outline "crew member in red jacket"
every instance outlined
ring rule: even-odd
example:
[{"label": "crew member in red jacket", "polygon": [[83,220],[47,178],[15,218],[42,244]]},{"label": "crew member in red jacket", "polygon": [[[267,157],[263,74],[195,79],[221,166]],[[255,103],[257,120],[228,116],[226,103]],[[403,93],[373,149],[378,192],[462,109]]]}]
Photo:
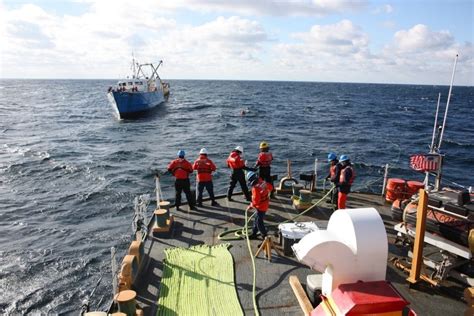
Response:
[{"label": "crew member in red jacket", "polygon": [[328,154],[328,161],[330,164],[329,174],[327,175],[326,180],[329,180],[334,184],[335,188],[332,192],[331,198],[330,201],[336,208],[337,206],[338,194],[338,187],[340,175],[341,167],[343,166],[339,162],[336,154],[332,152]]},{"label": "crew member in red jacket", "polygon": [[237,146],[230,154],[226,161],[228,167],[232,169],[230,184],[227,194],[227,199],[232,202],[232,194],[237,182],[239,183],[245,196],[247,201],[251,201],[251,196],[249,192],[248,188],[246,184],[244,170],[253,170],[246,166],[244,161],[241,156],[243,152],[242,146]]},{"label": "crew member in red jacket", "polygon": [[[260,178],[261,178],[268,183],[272,184],[273,187],[273,182],[271,176],[271,165],[273,158],[272,153],[268,151],[270,150],[269,144],[265,142],[261,142],[259,147],[260,151],[255,166],[255,168],[258,168],[258,174]],[[272,190],[272,194],[273,196],[273,192]]]},{"label": "crew member in red jacket", "polygon": [[190,188],[190,183],[189,176],[193,171],[192,164],[185,159],[185,150],[179,150],[177,154],[178,158],[177,158],[170,163],[167,168],[170,173],[176,178],[175,183],[175,189],[176,193],[175,198],[175,206],[178,211],[181,204],[181,194],[183,190],[191,210],[197,210],[194,204],[194,200],[192,198]]},{"label": "crew member in red jacket", "polygon": [[250,204],[247,208],[247,211],[253,208],[255,208],[257,211],[253,226],[252,233],[248,238],[255,239],[259,231],[264,239],[267,235],[267,231],[265,227],[264,222],[265,215],[269,207],[270,197],[273,187],[271,184],[266,182],[261,178],[254,172],[248,172],[247,175],[248,182],[252,189],[252,200]]},{"label": "crew member in red jacket", "polygon": [[208,157],[208,153],[206,148],[202,148],[199,153],[200,154],[199,158],[195,161],[193,165],[193,169],[197,171],[198,194],[197,201],[197,206],[202,206],[202,196],[205,187],[212,201],[211,204],[213,206],[220,206],[215,200],[214,192],[213,189],[212,174],[216,169],[215,164]]},{"label": "crew member in red jacket", "polygon": [[341,165],[341,169],[340,174],[338,186],[339,190],[338,199],[338,209],[346,209],[346,204],[347,196],[350,192],[351,186],[355,178],[355,173],[351,163],[349,157],[345,155],[341,155],[339,161]]}]

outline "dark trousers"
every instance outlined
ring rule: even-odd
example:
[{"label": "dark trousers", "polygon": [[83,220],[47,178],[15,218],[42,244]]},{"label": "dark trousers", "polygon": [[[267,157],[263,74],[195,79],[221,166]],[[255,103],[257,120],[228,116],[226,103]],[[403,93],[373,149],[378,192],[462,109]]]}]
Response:
[{"label": "dark trousers", "polygon": [[198,192],[197,203],[200,204],[202,203],[202,197],[204,189],[205,187],[212,201],[215,201],[215,198],[213,190],[213,183],[212,181],[208,181],[206,182],[198,182]]},{"label": "dark trousers", "polygon": [[[261,167],[260,165],[259,170],[259,177],[263,179],[266,182],[271,184],[273,188],[273,181],[271,175],[271,168],[270,166],[266,167]],[[273,191],[275,190],[272,190],[272,194],[273,196]]]},{"label": "dark trousers", "polygon": [[251,196],[250,194],[246,183],[245,176],[243,169],[233,169],[231,176],[230,185],[228,189],[227,196],[229,198],[231,198],[232,194],[237,182],[239,182],[240,185],[245,196],[247,200],[251,200]]},{"label": "dark trousers", "polygon": [[178,207],[181,205],[181,194],[183,190],[184,192],[187,200],[190,207],[194,207],[194,202],[191,195],[190,186],[190,182],[189,178],[185,179],[176,179],[175,184],[175,189],[176,193],[175,198],[175,206]]},{"label": "dark trousers", "polygon": [[337,205],[338,195],[338,191],[340,190],[336,187],[335,186],[331,194],[331,204],[336,205]]},{"label": "dark trousers", "polygon": [[348,194],[349,194],[351,189],[351,185],[347,184],[340,184],[338,187],[337,209],[345,209],[346,207],[346,203]]},{"label": "dark trousers", "polygon": [[257,234],[257,233],[259,230],[262,236],[266,236],[267,235],[267,231],[264,224],[264,220],[266,212],[261,211],[257,210],[256,215],[253,226],[252,233],[253,235]]}]

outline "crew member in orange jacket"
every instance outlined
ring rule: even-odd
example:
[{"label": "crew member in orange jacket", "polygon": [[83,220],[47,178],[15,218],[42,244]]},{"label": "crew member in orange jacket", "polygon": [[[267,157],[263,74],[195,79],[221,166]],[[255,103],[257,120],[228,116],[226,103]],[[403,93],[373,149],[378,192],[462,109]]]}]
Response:
[{"label": "crew member in orange jacket", "polygon": [[177,158],[170,163],[167,168],[170,173],[176,178],[175,183],[175,189],[176,193],[175,198],[175,206],[178,211],[181,204],[181,194],[183,190],[191,210],[198,210],[195,206],[191,195],[190,186],[189,174],[193,173],[193,168],[190,162],[185,159],[185,150],[179,150],[177,154],[178,158]]},{"label": "crew member in orange jacket", "polygon": [[[258,168],[258,173],[260,178],[261,178],[268,183],[272,184],[273,187],[273,182],[271,176],[271,165],[273,158],[272,153],[268,151],[270,150],[269,144],[265,142],[261,142],[259,147],[260,151],[255,166],[255,168]],[[272,193],[273,195],[273,190]]]},{"label": "crew member in orange jacket", "polygon": [[338,191],[338,185],[340,176],[341,166],[341,165],[338,160],[336,154],[332,152],[328,154],[328,161],[330,164],[329,174],[327,175],[326,180],[330,180],[334,185],[336,187],[332,192],[330,203],[337,207]]},{"label": "crew member in orange jacket", "polygon": [[269,207],[270,195],[274,187],[269,183],[266,182],[261,178],[254,172],[248,172],[247,175],[248,182],[252,189],[252,199],[251,204],[247,207],[247,211],[251,209],[251,208],[255,208],[257,211],[253,226],[252,233],[248,238],[255,239],[259,231],[264,239],[267,235],[267,231],[265,227],[264,222],[265,215]]},{"label": "crew member in orange jacket", "polygon": [[245,196],[247,201],[251,201],[251,196],[249,192],[248,188],[246,184],[244,170],[253,170],[246,166],[244,161],[241,156],[243,152],[242,146],[237,146],[230,154],[226,161],[228,167],[232,169],[230,184],[227,193],[227,199],[232,202],[232,194],[237,182],[239,183]]},{"label": "crew member in orange jacket", "polygon": [[200,154],[199,158],[195,161],[193,165],[193,169],[197,171],[198,194],[197,201],[197,206],[202,206],[202,196],[205,187],[212,201],[211,204],[213,206],[220,206],[215,200],[214,192],[213,189],[212,174],[216,169],[215,164],[208,157],[208,153],[206,148],[202,148],[199,153]]},{"label": "crew member in orange jacket", "polygon": [[339,161],[341,165],[341,169],[340,174],[338,186],[339,190],[338,199],[338,209],[346,209],[346,204],[347,196],[350,192],[351,186],[355,178],[355,173],[351,163],[349,157],[345,155],[341,155]]}]

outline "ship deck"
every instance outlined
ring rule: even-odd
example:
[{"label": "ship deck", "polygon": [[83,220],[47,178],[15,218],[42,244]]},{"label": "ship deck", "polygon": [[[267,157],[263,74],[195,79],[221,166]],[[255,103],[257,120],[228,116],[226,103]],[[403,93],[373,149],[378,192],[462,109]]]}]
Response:
[{"label": "ship deck", "polygon": [[[189,211],[187,206],[183,206],[181,211],[170,210],[175,219],[169,235],[149,235],[145,243],[145,262],[133,287],[137,292],[137,302],[144,310],[145,315],[156,315],[161,276],[163,269],[164,249],[170,247],[187,247],[199,244],[215,245],[224,242],[231,243],[230,251],[234,259],[235,278],[239,299],[245,315],[253,315],[251,261],[245,240],[221,241],[217,236],[225,230],[242,227],[244,223],[244,210],[248,204],[241,195],[235,195],[232,203],[221,197],[218,201],[221,206],[211,208],[209,200],[197,211]],[[289,275],[296,275],[304,285],[307,275],[317,273],[297,261],[295,257],[278,256],[274,251],[271,263],[265,259],[262,253],[256,259],[257,279],[256,283],[258,307],[261,315],[301,315],[302,313],[297,300],[289,284]],[[410,307],[419,315],[462,315],[467,306],[462,300],[462,292],[465,286],[452,280],[445,286],[434,288],[422,282],[410,288],[406,280],[406,274],[387,262],[387,278],[394,286],[410,303]],[[390,207],[381,196],[359,193],[350,193],[348,200],[348,208],[374,207],[379,211],[385,224],[389,242],[389,259],[395,256],[402,257],[407,255],[407,250],[395,244],[396,232],[392,227],[396,224],[391,217]],[[277,224],[300,213],[292,207],[289,196],[280,195],[273,199],[265,220],[266,225]],[[325,202],[298,219],[298,221],[317,221],[323,228],[333,211],[330,205]],[[262,240],[250,240],[254,254]],[[271,227],[269,234],[277,233],[277,227]],[[279,238],[273,238],[276,242]]]}]

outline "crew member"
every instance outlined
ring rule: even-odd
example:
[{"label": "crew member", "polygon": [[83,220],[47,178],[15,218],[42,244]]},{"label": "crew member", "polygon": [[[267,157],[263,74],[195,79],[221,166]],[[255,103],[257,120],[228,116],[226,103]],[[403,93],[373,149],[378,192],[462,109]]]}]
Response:
[{"label": "crew member", "polygon": [[327,175],[326,180],[330,180],[333,184],[335,188],[333,189],[331,197],[331,204],[337,206],[339,180],[341,168],[341,164],[340,164],[336,154],[332,152],[328,154],[328,161],[330,164],[329,174]]},{"label": "crew member", "polygon": [[251,196],[249,192],[248,188],[246,184],[244,170],[253,170],[250,168],[246,167],[244,160],[242,158],[243,149],[242,146],[237,146],[230,154],[227,160],[227,165],[232,171],[230,178],[231,178],[230,183],[227,194],[227,199],[232,202],[232,194],[237,182],[239,183],[245,196],[247,201],[251,201]]},{"label": "crew member", "polygon": [[197,210],[194,204],[195,201],[193,200],[190,189],[190,185],[189,174],[193,173],[193,168],[190,162],[185,159],[185,150],[179,150],[177,154],[178,158],[177,158],[170,163],[167,168],[170,173],[176,178],[175,183],[175,193],[176,191],[175,200],[175,205],[177,210],[180,210],[179,207],[181,204],[181,194],[183,190],[191,210]]},{"label": "crew member", "polygon": [[216,169],[215,164],[208,157],[208,153],[206,148],[202,148],[199,153],[199,158],[195,161],[193,165],[193,169],[197,171],[198,194],[197,201],[197,206],[202,206],[202,196],[205,187],[211,199],[211,206],[220,206],[215,200],[214,192],[213,189],[212,174]]},{"label": "crew member", "polygon": [[[273,183],[271,175],[271,165],[273,158],[272,154],[273,153],[269,152],[270,148],[269,143],[262,141],[259,146],[260,152],[258,156],[256,164],[255,163],[255,168],[258,168],[258,174],[260,178],[261,178],[268,183],[272,184],[273,187]],[[272,190],[272,194],[273,196],[273,192]]]},{"label": "crew member", "polygon": [[267,234],[267,231],[265,227],[264,222],[265,215],[269,207],[270,195],[274,187],[269,183],[266,182],[254,172],[247,172],[247,178],[249,185],[252,189],[252,199],[250,204],[247,208],[247,211],[253,208],[257,211],[252,230],[252,234],[248,238],[255,239],[259,231],[263,238],[265,238]]},{"label": "crew member", "polygon": [[338,187],[339,187],[338,202],[338,209],[346,209],[346,204],[347,196],[350,192],[351,186],[355,178],[355,173],[351,163],[349,157],[345,155],[341,155],[339,161],[341,165],[341,168]]}]

